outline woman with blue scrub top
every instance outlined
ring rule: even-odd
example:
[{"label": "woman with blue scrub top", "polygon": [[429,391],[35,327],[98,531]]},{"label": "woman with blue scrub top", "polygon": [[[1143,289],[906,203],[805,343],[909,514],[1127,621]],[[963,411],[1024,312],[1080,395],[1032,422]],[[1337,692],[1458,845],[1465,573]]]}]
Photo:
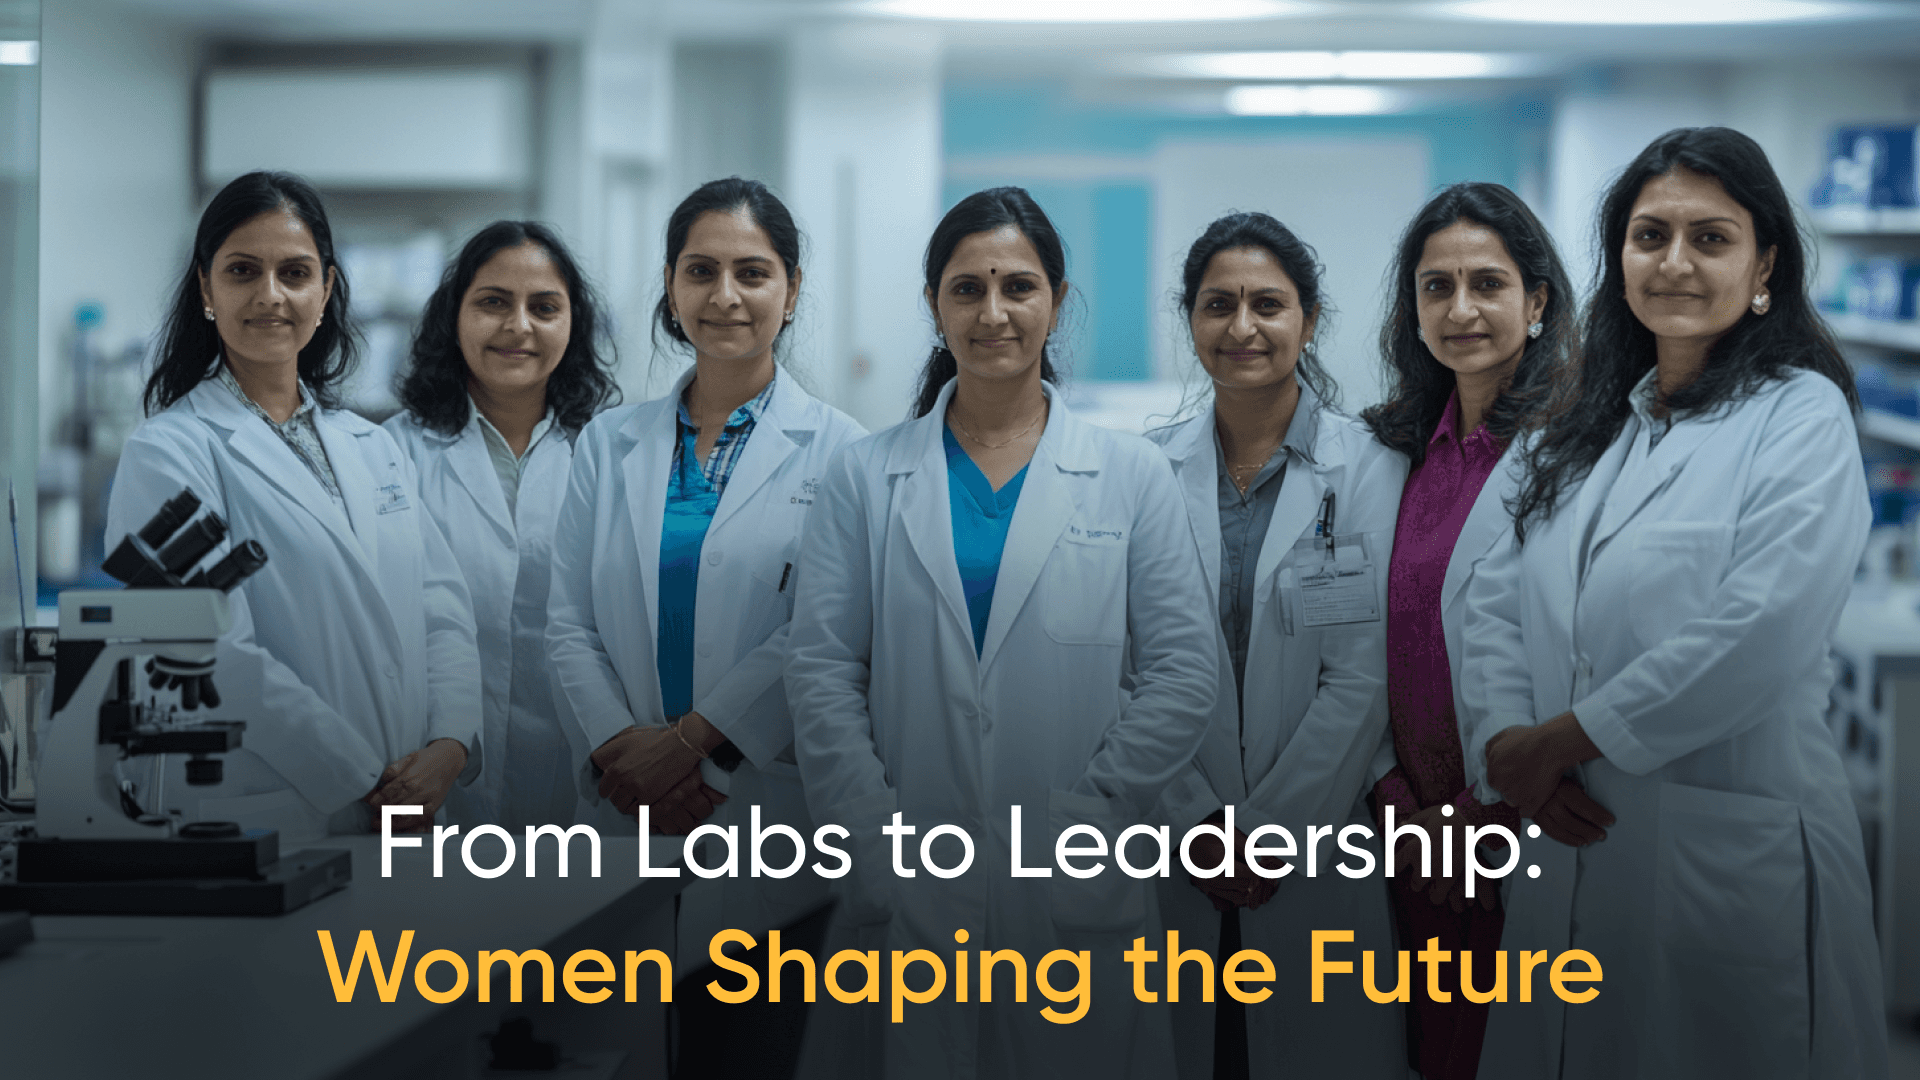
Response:
[{"label": "woman with blue scrub top", "polygon": [[245,721],[244,746],[225,757],[224,783],[202,788],[171,774],[165,788],[189,820],[223,820],[282,832],[282,850],[330,832],[365,832],[378,826],[379,806],[420,805],[424,813],[395,818],[395,828],[423,830],[455,784],[470,784],[481,769],[480,674],[469,591],[439,527],[420,509],[414,467],[386,431],[339,407],[339,388],[352,371],[355,354],[344,280],[317,192],[290,174],[257,172],[238,177],[215,196],[203,214],[145,394],[149,417],[130,435],[119,460],[108,511],[109,538],[135,531],[184,486],[230,525],[230,538],[260,542],[270,561],[231,594],[234,626],[218,646],[216,678],[223,702],[211,717]]},{"label": "woman with blue scrub top", "polygon": [[[793,730],[781,681],[801,533],[830,457],[865,432],[853,420],[812,397],[774,359],[801,293],[800,234],[784,205],[758,181],[731,178],[706,183],[681,202],[666,226],[665,292],[655,311],[659,332],[693,350],[694,362],[664,398],[603,412],[581,432],[557,526],[547,642],[571,740],[575,780],[596,827],[632,830],[643,806],[653,830],[684,834],[724,804],[714,823],[748,832],[756,812],[763,828],[778,823],[812,835],[792,746]],[[753,877],[696,881],[681,903],[680,936],[692,965],[718,930],[736,928],[759,934],[792,921],[825,899],[824,881],[811,872]],[[786,864],[776,839],[765,850],[775,869]]]},{"label": "woman with blue scrub top", "polygon": [[1889,1074],[1881,976],[1859,822],[1825,716],[1834,675],[1829,646],[1870,527],[1850,370],[1808,295],[1806,258],[1789,199],[1760,146],[1729,128],[1691,128],[1663,134],[1626,167],[1600,204],[1601,276],[1585,317],[1579,380],[1526,447],[1528,471],[1516,500],[1514,533],[1485,557],[1468,587],[1461,686],[1467,771],[1546,834],[1522,843],[1528,872],[1506,878],[1505,949],[1586,950],[1603,966],[1605,983],[1594,1000],[1571,1006],[1553,994],[1493,1007],[1479,1077],[1869,1077]]},{"label": "woman with blue scrub top", "polygon": [[[1055,948],[1087,952],[1089,971],[1053,967],[1051,986],[1083,986],[1093,1007],[1058,1006],[1059,1024],[1014,997],[1026,978],[1004,965],[972,982],[980,1004],[911,1005],[899,1024],[872,1006],[815,1006],[803,1074],[894,1077],[1165,1076],[1173,1071],[1171,1030],[1162,1007],[1136,1003],[1123,953],[1135,937],[1160,940],[1153,886],[1110,866],[1087,878],[1049,870],[1057,835],[1079,826],[1069,845],[1111,847],[1123,830],[1142,821],[1200,743],[1216,694],[1219,651],[1198,559],[1171,470],[1153,444],[1076,420],[1061,402],[1046,346],[1066,295],[1065,251],[1050,221],[1023,189],[998,187],[962,199],[938,224],[925,255],[925,295],[939,334],[910,420],[847,449],[829,468],[807,531],[786,681],[813,819],[846,827],[853,866],[843,879],[828,945],[887,950],[1017,949],[1034,965]],[[895,877],[891,842],[879,829],[896,821],[919,832],[901,846],[914,877]],[[1020,807],[1021,860],[1048,875],[1011,876],[1013,806]],[[1136,844],[1135,865],[1154,857]]]},{"label": "woman with blue scrub top", "polygon": [[[1162,814],[1178,834],[1202,822],[1223,827],[1225,806],[1234,807],[1235,873],[1205,879],[1178,872],[1159,889],[1167,927],[1223,964],[1243,948],[1260,950],[1284,972],[1312,969],[1311,928],[1353,930],[1352,949],[1391,953],[1393,940],[1386,895],[1377,876],[1350,880],[1322,861],[1316,876],[1265,877],[1246,855],[1247,836],[1275,824],[1302,838],[1310,825],[1372,824],[1364,796],[1385,726],[1385,601],[1396,508],[1407,463],[1335,407],[1336,387],[1318,358],[1315,340],[1329,320],[1316,253],[1282,223],[1263,213],[1234,213],[1213,222],[1191,246],[1184,262],[1180,305],[1210,391],[1198,415],[1149,433],[1171,461],[1190,518],[1222,658],[1209,738],[1192,765],[1162,798]],[[1405,1079],[1400,1016],[1353,991],[1307,1008],[1285,1002],[1246,1007],[1222,993],[1210,1004],[1189,984],[1172,1012],[1182,1077],[1248,1077],[1283,1073]],[[1217,840],[1195,845],[1197,865],[1217,866],[1225,850]]]},{"label": "woman with blue scrub top", "polygon": [[567,249],[550,229],[536,222],[499,221],[474,234],[451,264],[425,307],[400,395],[406,409],[385,424],[418,469],[422,504],[446,534],[472,593],[482,666],[484,732],[492,752],[479,780],[450,800],[453,816],[463,824],[497,823],[510,828],[574,821],[577,800],[568,745],[553,702],[545,635],[554,527],[566,488],[575,435],[618,392],[599,350],[605,326],[595,297]]}]

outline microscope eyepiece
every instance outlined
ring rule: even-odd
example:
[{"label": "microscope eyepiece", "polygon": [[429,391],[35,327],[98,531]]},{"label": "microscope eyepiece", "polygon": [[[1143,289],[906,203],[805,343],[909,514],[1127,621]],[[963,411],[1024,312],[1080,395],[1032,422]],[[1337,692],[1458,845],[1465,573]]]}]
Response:
[{"label": "microscope eyepiece", "polygon": [[226,523],[217,514],[209,512],[189,524],[178,532],[159,553],[159,559],[167,573],[176,577],[183,576],[226,537],[228,530]]},{"label": "microscope eyepiece", "polygon": [[228,592],[265,565],[268,560],[267,554],[262,546],[255,540],[246,540],[233,547],[227,555],[202,575],[195,576],[204,579],[195,583]]},{"label": "microscope eyepiece", "polygon": [[103,563],[103,570],[117,580],[128,584],[150,568],[149,554],[164,545],[171,536],[196,513],[202,504],[198,496],[190,489],[183,489],[178,495],[167,501],[137,533],[126,536]]}]

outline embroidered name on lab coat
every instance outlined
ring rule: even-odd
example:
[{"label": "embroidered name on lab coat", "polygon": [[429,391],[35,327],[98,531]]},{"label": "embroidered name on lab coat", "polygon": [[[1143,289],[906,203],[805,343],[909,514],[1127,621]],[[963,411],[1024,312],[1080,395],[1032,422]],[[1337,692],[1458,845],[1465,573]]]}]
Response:
[{"label": "embroidered name on lab coat", "polygon": [[407,498],[403,485],[397,482],[381,485],[378,489],[381,501],[376,505],[377,513],[384,514],[409,509],[411,504]]}]

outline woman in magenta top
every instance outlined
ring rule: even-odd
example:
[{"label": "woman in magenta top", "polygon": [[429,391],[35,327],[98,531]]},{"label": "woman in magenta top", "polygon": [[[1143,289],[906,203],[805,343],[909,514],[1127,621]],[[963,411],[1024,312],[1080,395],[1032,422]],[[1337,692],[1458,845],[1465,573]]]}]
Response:
[{"label": "woman in magenta top", "polygon": [[[1512,440],[1542,409],[1566,354],[1573,297],[1546,228],[1514,193],[1499,184],[1463,183],[1442,191],[1413,219],[1397,250],[1394,300],[1380,340],[1392,383],[1389,399],[1362,414],[1378,440],[1408,456],[1411,466],[1400,503],[1387,586],[1388,709],[1395,763],[1373,786],[1376,813],[1427,830],[1436,864],[1444,825],[1520,825],[1510,807],[1480,805],[1466,781],[1451,674],[1460,617],[1442,618],[1462,594],[1473,565],[1512,525],[1504,504],[1512,485],[1501,463]],[[1484,887],[1468,902],[1461,875],[1422,877],[1418,839],[1402,835],[1389,888],[1403,949],[1421,949],[1434,937],[1445,951],[1470,949],[1491,960],[1503,926],[1496,890]],[[1450,1001],[1430,1000],[1425,979],[1415,979],[1407,1021],[1409,1064],[1429,1080],[1472,1080],[1477,1067],[1488,1011],[1460,994],[1456,965],[1448,964],[1440,982]],[[1491,972],[1483,967],[1479,989],[1490,987]]]}]

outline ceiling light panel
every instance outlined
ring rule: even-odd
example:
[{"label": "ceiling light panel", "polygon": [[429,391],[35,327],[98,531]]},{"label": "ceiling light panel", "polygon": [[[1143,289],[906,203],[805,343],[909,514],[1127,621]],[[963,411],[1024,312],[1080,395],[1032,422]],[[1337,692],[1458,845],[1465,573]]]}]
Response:
[{"label": "ceiling light panel", "polygon": [[1448,13],[1467,18],[1518,22],[1597,25],[1693,25],[1778,23],[1841,19],[1869,13],[1864,4],[1813,0],[1551,0],[1462,0],[1440,6]]},{"label": "ceiling light panel", "polygon": [[1234,87],[1227,92],[1224,103],[1227,113],[1240,116],[1333,116],[1376,115],[1397,111],[1402,105],[1401,95],[1381,87],[1335,84],[1331,85],[1259,85]]},{"label": "ceiling light panel", "polygon": [[1529,74],[1536,66],[1519,57],[1463,52],[1368,51],[1320,52],[1285,51],[1279,52],[1231,52],[1172,55],[1149,58],[1145,65],[1152,73],[1179,77],[1248,80],[1384,80],[1482,78]]}]

